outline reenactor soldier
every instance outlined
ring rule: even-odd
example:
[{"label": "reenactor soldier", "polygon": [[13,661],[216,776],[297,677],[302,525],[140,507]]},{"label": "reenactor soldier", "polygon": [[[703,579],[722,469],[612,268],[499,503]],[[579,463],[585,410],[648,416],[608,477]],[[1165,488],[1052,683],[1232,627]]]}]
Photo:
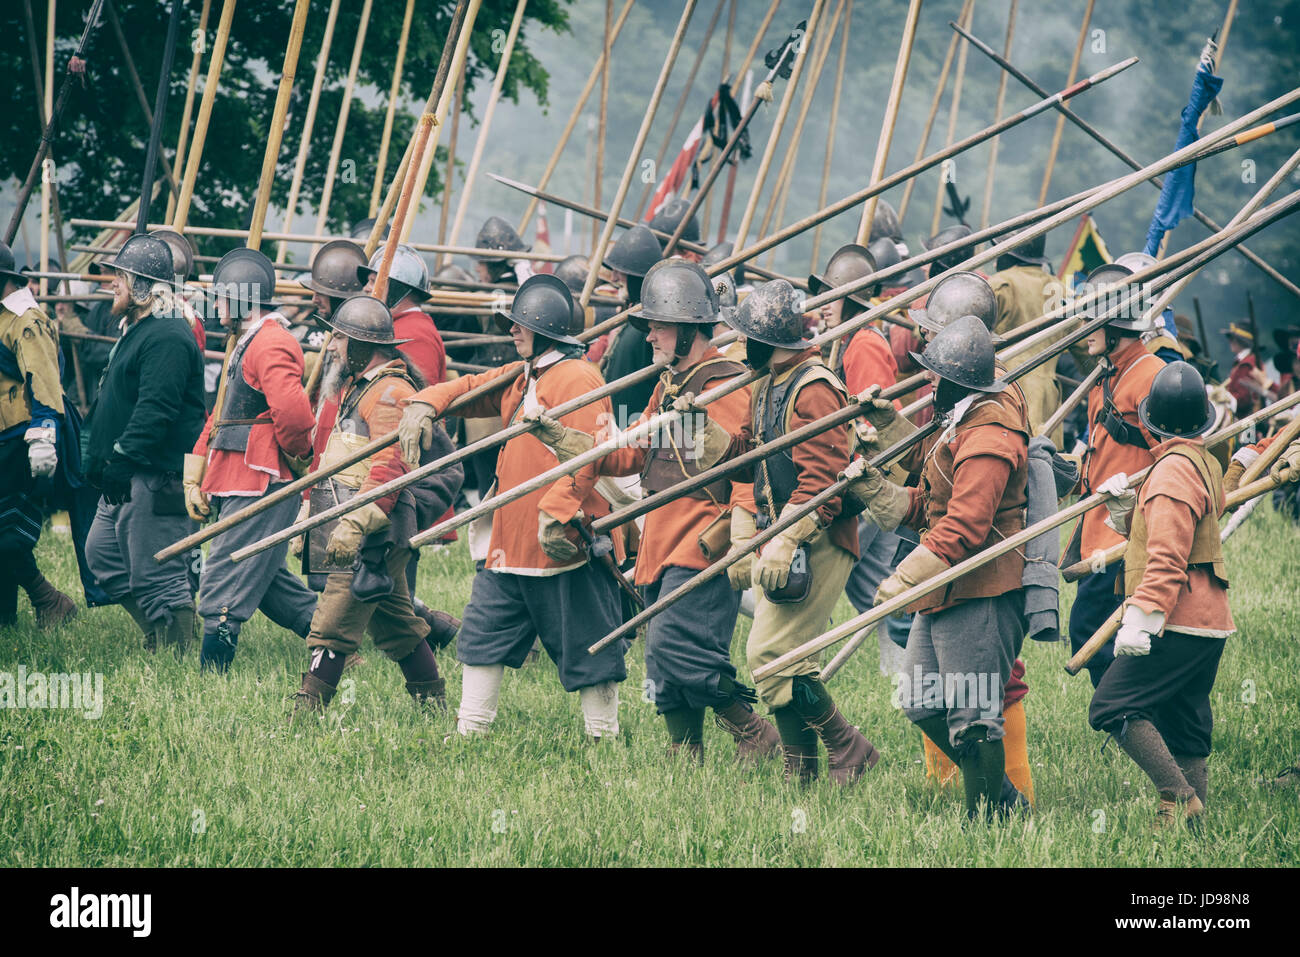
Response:
[{"label": "reenactor soldier", "polygon": [[[983,321],[971,314],[948,323],[915,359],[934,377],[936,412],[947,424],[925,458],[919,486],[909,489],[888,481],[882,471],[864,463],[854,489],[883,528],[905,524],[924,529],[919,544],[877,590],[876,603],[890,600],[1024,528],[1029,428],[1025,398],[1017,386],[998,377],[993,340]],[[1012,550],[907,606],[915,613],[897,693],[905,713],[961,770],[968,818],[1003,813],[1028,804],[1005,773],[1004,691],[1026,631],[1022,585],[1025,559]],[[922,689],[922,676],[937,676],[946,690],[968,682],[970,675],[991,676],[985,692],[962,699],[945,694],[935,697]]]},{"label": "reenactor soldier", "polygon": [[367,263],[363,247],[350,240],[333,240],[323,245],[312,261],[311,274],[301,283],[312,293],[313,319],[319,325],[328,330],[328,320],[344,301],[363,292],[363,281],[359,271],[366,268]]},{"label": "reenactor soldier", "polygon": [[[184,458],[184,486],[187,510],[196,523],[237,514],[306,472],[312,463],[313,410],[302,384],[304,365],[303,351],[273,301],[276,278],[271,260],[256,250],[238,248],[224,255],[213,272],[213,294],[219,316],[239,336],[227,362],[221,407],[210,416],[191,453]],[[204,620],[199,668],[225,672],[233,659],[242,625],[260,608],[271,620],[304,638],[308,634],[317,596],[285,566],[288,543],[284,543],[237,564],[230,561],[230,553],[288,527],[298,511],[295,499],[289,498],[213,538],[200,578],[199,616]]]},{"label": "reenactor soldier", "polygon": [[191,533],[195,526],[187,511],[182,480],[185,455],[192,450],[205,421],[203,361],[192,330],[170,292],[175,275],[170,247],[157,237],[138,234],[128,239],[108,266],[113,269],[113,312],[124,319],[125,331],[111,353],[96,400],[88,416],[87,477],[103,494],[87,537],[86,554],[90,570],[111,600],[123,606],[142,629],[147,650],[155,650],[160,640],[183,654],[196,625],[188,555],[179,555],[159,564],[152,555]]},{"label": "reenactor soldier", "polygon": [[[430,298],[428,268],[420,254],[411,246],[399,243],[390,268],[386,304],[393,313],[394,335],[404,341],[400,351],[407,361],[408,375],[413,369],[427,386],[446,381],[446,349],[433,318],[419,307]],[[373,288],[375,276],[386,250],[382,244],[372,257],[368,266],[358,268],[358,276],[365,284],[365,291],[368,296]]]},{"label": "reenactor soldier", "polygon": [[39,627],[51,627],[75,617],[76,607],[72,600],[47,581],[38,568],[33,553],[43,525],[44,513],[36,497],[39,482],[53,480],[61,465],[67,466],[59,452],[66,433],[64,397],[60,382],[58,333],[50,319],[38,306],[8,246],[0,242],[0,463],[4,463],[0,475],[0,627],[16,622],[18,587],[27,590]]},{"label": "reenactor soldier", "polygon": [[521,283],[533,274],[530,261],[509,257],[512,252],[528,252],[530,248],[512,226],[499,217],[493,216],[484,222],[476,238],[475,248],[497,250],[504,254],[499,259],[476,258],[476,268],[479,281],[486,283]]},{"label": "reenactor soldier", "polygon": [[[1088,443],[1081,463],[1081,492],[1088,495],[1099,489],[1106,480],[1120,471],[1131,475],[1153,463],[1152,449],[1157,443],[1138,416],[1139,402],[1149,394],[1156,375],[1164,366],[1164,361],[1147,350],[1140,337],[1148,328],[1142,317],[1142,304],[1138,303],[1117,313],[1100,329],[1093,332],[1084,340],[1088,355],[1100,358],[1105,367],[1101,379],[1089,391],[1087,406],[1089,426]],[[1068,627],[1073,651],[1078,651],[1121,603],[1115,585],[1122,572],[1122,563],[1114,563],[1079,580]],[[1095,508],[1081,516],[1062,559],[1062,568],[1097,555],[1121,541],[1122,537],[1106,524],[1104,511]],[[1110,264],[1096,268],[1075,293],[1081,295],[1119,283],[1130,274],[1126,267]],[[1114,655],[1108,645],[1092,658],[1087,667],[1095,688]],[[1098,317],[1107,305],[1104,298],[1094,301],[1083,313],[1088,318]]]},{"label": "reenactor soldier", "polygon": [[1202,816],[1208,800],[1208,756],[1211,750],[1212,713],[1209,701],[1226,637],[1235,632],[1227,595],[1228,580],[1220,542],[1219,516],[1226,504],[1222,469],[1201,440],[1216,420],[1199,372],[1181,360],[1162,367],[1138,410],[1145,429],[1159,441],[1152,450],[1155,461],[1140,487],[1129,489],[1129,475],[1117,472],[1099,489],[1113,496],[1106,502],[1112,526],[1127,537],[1124,565],[1122,620],[1114,642],[1116,657],[1096,688],[1088,714],[1093,729],[1109,732],[1156,786],[1160,800],[1157,827],[1168,827]]},{"label": "reenactor soldier", "polygon": [[1269,382],[1261,366],[1251,331],[1235,323],[1230,323],[1223,333],[1227,338],[1234,360],[1225,387],[1236,403],[1235,411],[1238,417],[1245,417],[1260,408],[1269,397]]},{"label": "reenactor soldier", "polygon": [[[676,232],[689,208],[689,202],[681,198],[672,198],[663,204],[650,220],[649,225],[650,229],[671,236]],[[681,241],[696,244],[700,242],[700,228],[697,215],[692,214],[683,231]],[[673,257],[695,262],[701,262],[701,254],[679,248],[674,250]],[[661,250],[667,246],[667,238],[656,237],[660,240]]]},{"label": "reenactor soldier", "polygon": [[[747,659],[751,671],[789,651],[827,624],[858,556],[857,515],[846,512],[842,498],[834,498],[763,545],[760,555],[747,554],[727,570],[734,588],[757,587],[758,595],[747,647]],[[759,285],[725,320],[746,337],[747,365],[768,375],[754,386],[749,422],[732,451],[763,444],[845,407],[847,392],[806,338],[799,296],[787,281],[777,280]],[[818,662],[808,658],[759,683],[759,697],[772,712],[782,742],[787,776],[805,784],[819,775],[818,737],[826,745],[830,778],[837,784],[852,784],[880,759],[877,749],[840,712],[820,678]],[[824,490],[850,463],[849,429],[832,428],[760,461],[752,470],[759,528],[765,528]],[[757,530],[733,524],[732,554],[745,550]]]},{"label": "reenactor soldier", "polygon": [[[729,650],[739,609],[739,595],[721,575],[649,621],[646,639],[646,667],[658,712],[664,716],[673,753],[685,748],[702,763],[705,708],[713,708],[717,725],[734,737],[738,759],[755,759],[775,754],[781,742],[774,726],[751,710],[755,692],[738,681]],[[670,258],[651,267],[642,288],[642,313],[631,322],[645,330],[657,362],[669,363],[636,425],[746,371],[742,363],[726,359],[709,343],[719,308],[716,290],[704,270],[695,263]],[[648,605],[690,580],[730,546],[730,528],[744,528],[752,538],[755,519],[752,486],[725,478],[647,513],[634,580]],[[598,475],[640,475],[643,494],[661,492],[714,465],[749,418],[750,389],[744,387],[706,406],[709,427],[694,428],[687,432],[666,428],[637,445],[617,450],[595,463]],[[536,434],[563,458],[592,446],[591,436],[538,414],[542,427]]]},{"label": "reenactor soldier", "polygon": [[[597,518],[609,512],[608,502],[595,490],[596,476],[589,470],[559,479],[498,509],[491,517],[487,559],[476,573],[457,644],[457,656],[464,666],[458,729],[462,735],[487,732],[495,719],[505,667],[521,668],[537,636],[556,665],[563,689],[578,692],[587,734],[595,739],[618,734],[618,683],[625,679],[624,642],[616,642],[594,656],[586,649],[623,622],[619,590],[608,570],[588,561],[576,542],[572,522]],[[499,416],[506,425],[532,409],[549,409],[599,388],[604,382],[594,366],[582,358],[581,322],[566,284],[552,275],[538,274],[523,282],[511,305],[512,334],[525,366],[511,384],[474,400],[461,414],[472,416]],[[405,456],[412,461],[426,448],[438,414],[471,389],[521,369],[514,363],[487,372],[466,376],[421,390],[407,403],[398,432]],[[530,433],[507,440],[498,454],[496,470],[499,491],[506,492],[556,466],[557,455]],[[603,398],[559,418],[561,425],[593,436],[611,418],[610,402]]]},{"label": "reenactor soldier", "polygon": [[[360,507],[308,532],[305,550],[309,573],[328,575],[307,635],[310,665],[295,696],[295,711],[323,711],[334,695],[348,656],[357,651],[364,633],[369,632],[377,648],[400,667],[409,693],[417,705],[445,709],[445,685],[426,637],[430,626],[414,611],[404,570],[411,553],[409,539],[416,531],[414,496],[407,488]],[[323,468],[396,429],[402,416],[401,403],[417,391],[396,348],[402,341],[394,335],[391,313],[382,301],[363,294],[346,300],[329,319],[334,334],[327,349],[345,366],[344,390],[321,462]],[[311,492],[311,513],[316,513],[404,475],[411,467],[395,444],[321,482]],[[429,429],[429,447],[440,450],[450,445],[439,425]]]},{"label": "reenactor soldier", "polygon": [[[624,292],[627,305],[632,306],[640,302],[643,279],[651,267],[662,258],[662,246],[647,226],[639,224],[625,231],[606,253],[603,262],[613,273],[614,284]],[[649,366],[652,360],[652,350],[642,334],[627,323],[612,333],[601,361],[601,371],[606,381],[613,381]],[[623,427],[648,404],[655,383],[645,382],[628,386],[611,396],[618,426]]]},{"label": "reenactor soldier", "polygon": [[[989,280],[997,299],[998,312],[992,333],[1003,336],[1038,318],[1058,304],[1061,298],[1052,291],[1057,282],[1044,255],[1046,237],[1040,236],[1016,247],[1000,256],[997,261],[998,270]],[[1035,434],[1060,405],[1061,396],[1056,377],[1057,360],[1053,357],[1019,379],[1018,383],[1028,403],[1031,433]],[[1054,444],[1059,447],[1061,436],[1059,432],[1052,436]],[[1009,369],[1015,369],[1020,362],[1013,360],[1007,364]]]}]

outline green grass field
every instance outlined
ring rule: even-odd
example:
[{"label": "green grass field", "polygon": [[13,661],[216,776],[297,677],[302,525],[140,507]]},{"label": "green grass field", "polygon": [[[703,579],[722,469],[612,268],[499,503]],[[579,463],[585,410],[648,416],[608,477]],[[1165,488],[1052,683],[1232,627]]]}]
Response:
[{"label": "green grass field", "polygon": [[[547,658],[507,675],[494,734],[467,742],[452,735],[454,719],[421,717],[405,695],[399,670],[370,647],[322,722],[290,730],[285,718],[307,658],[301,641],[259,617],[246,627],[229,677],[199,676],[195,650],[183,664],[168,654],[146,655],[130,618],[117,607],[87,611],[55,633],[38,633],[23,597],[18,627],[0,631],[0,671],[103,672],[103,717],[89,721],[75,710],[0,711],[0,865],[123,866],[501,865],[1292,866],[1300,862],[1300,809],[1295,791],[1275,792],[1262,785],[1300,752],[1300,533],[1264,503],[1227,546],[1238,635],[1230,638],[1213,697],[1216,721],[1208,822],[1202,833],[1155,837],[1148,828],[1157,802],[1149,783],[1128,758],[1087,727],[1088,678],[1065,676],[1065,646],[1027,646],[1029,753],[1039,802],[1033,825],[964,830],[961,795],[926,783],[918,734],[890,703],[891,683],[879,673],[874,638],[830,685],[842,709],[882,750],[882,762],[856,788],[795,790],[783,783],[779,761],[748,772],[734,765],[729,737],[708,724],[706,767],[678,764],[666,757],[663,724],[642,696],[642,647],[633,646],[621,702],[622,740],[592,748],[583,738],[577,696],[563,694]],[[432,605],[458,613],[469,595],[471,567],[462,544],[421,561],[419,594]],[[46,575],[79,598],[70,541],[47,530],[37,556]],[[439,656],[454,710],[459,694],[460,668],[450,650]],[[732,645],[740,664],[748,619]],[[836,620],[851,615],[843,600]]]}]

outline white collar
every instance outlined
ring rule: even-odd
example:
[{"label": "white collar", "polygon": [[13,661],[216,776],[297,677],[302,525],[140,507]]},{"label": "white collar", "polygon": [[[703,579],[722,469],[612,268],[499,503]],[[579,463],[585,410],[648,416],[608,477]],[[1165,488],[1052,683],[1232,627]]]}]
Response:
[{"label": "white collar", "polygon": [[944,444],[951,439],[956,429],[977,398],[983,397],[983,393],[972,392],[957,402],[954,406],[950,415],[949,424],[941,436],[939,441]]},{"label": "white collar", "polygon": [[288,324],[286,318],[277,312],[263,312],[245,328],[241,331],[238,342],[243,343],[252,337],[261,327],[266,321],[273,321],[278,323],[287,328]]},{"label": "white collar", "polygon": [[31,309],[40,309],[29,287],[25,285],[4,298],[0,305],[17,315],[21,315]]},{"label": "white collar", "polygon": [[553,347],[536,359],[529,361],[530,365],[526,388],[521,404],[523,413],[535,412],[541,409],[536,393],[537,373],[561,361],[565,356]]},{"label": "white collar", "polygon": [[1237,361],[1245,361],[1251,353],[1251,351],[1249,347],[1242,349],[1240,352],[1236,353],[1235,357]]}]

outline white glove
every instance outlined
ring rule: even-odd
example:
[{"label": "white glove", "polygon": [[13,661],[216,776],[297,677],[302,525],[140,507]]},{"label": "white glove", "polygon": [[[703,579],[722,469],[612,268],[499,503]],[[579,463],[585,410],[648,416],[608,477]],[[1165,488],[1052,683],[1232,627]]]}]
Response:
[{"label": "white glove", "polygon": [[1119,630],[1115,639],[1114,652],[1116,656],[1144,656],[1150,653],[1152,635],[1160,633],[1163,629],[1166,616],[1161,612],[1146,612],[1135,605],[1130,604],[1125,607]]},{"label": "white glove", "polygon": [[1095,490],[1109,496],[1103,501],[1110,515],[1106,523],[1121,535],[1127,536],[1132,512],[1138,501],[1137,491],[1128,488],[1129,478],[1126,473],[1120,472],[1112,475]]},{"label": "white glove", "polygon": [[25,432],[24,437],[28,445],[30,472],[33,479],[51,478],[57,469],[58,457],[55,444],[56,432],[53,427],[31,427]]}]

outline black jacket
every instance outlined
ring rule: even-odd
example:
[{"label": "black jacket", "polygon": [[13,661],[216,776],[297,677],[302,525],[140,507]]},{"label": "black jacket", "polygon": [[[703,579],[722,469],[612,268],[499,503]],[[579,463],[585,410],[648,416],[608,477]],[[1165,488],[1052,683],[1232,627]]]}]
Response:
[{"label": "black jacket", "polygon": [[95,478],[116,449],[141,472],[182,472],[184,455],[191,452],[206,419],[202,357],[189,324],[178,315],[149,315],[132,325],[113,348],[100,388],[87,420],[89,434],[86,475]]}]

